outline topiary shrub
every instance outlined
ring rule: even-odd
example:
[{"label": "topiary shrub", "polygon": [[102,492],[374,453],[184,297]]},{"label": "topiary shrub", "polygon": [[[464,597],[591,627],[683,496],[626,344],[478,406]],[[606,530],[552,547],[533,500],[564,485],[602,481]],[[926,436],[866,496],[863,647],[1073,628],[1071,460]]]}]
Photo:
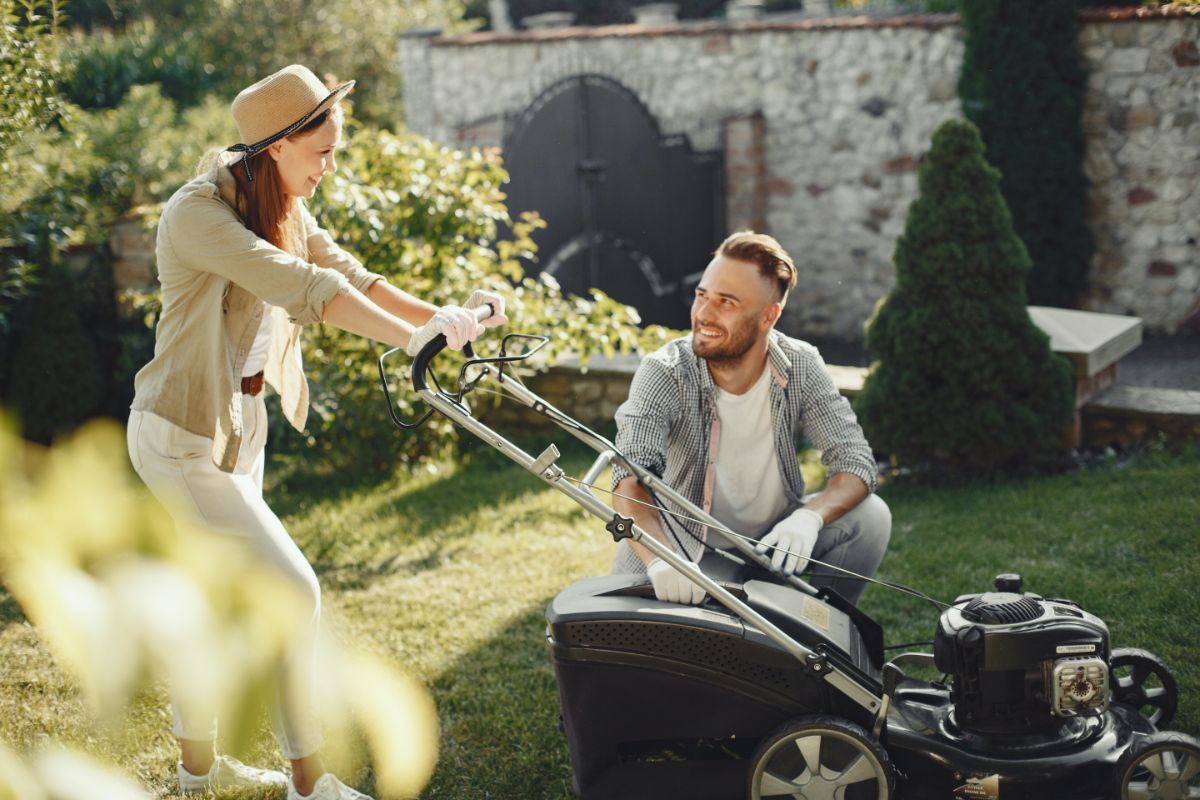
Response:
[{"label": "topiary shrub", "polygon": [[979,131],[967,120],[948,120],[934,134],[931,148],[919,171],[919,195],[908,211],[906,227],[895,248],[896,288],[881,301],[866,328],[866,344],[875,359],[855,407],[872,446],[898,463],[963,476],[986,476],[1022,468],[1061,448],[1062,434],[1073,414],[1073,392],[1068,361],[1050,352],[1048,337],[1031,322],[1026,308],[1025,277],[1030,267],[1029,255],[1017,235],[998,187],[999,173],[986,163]]},{"label": "topiary shrub", "polygon": [[1085,288],[1094,246],[1087,220],[1082,111],[1087,78],[1077,44],[1079,29],[1076,0],[963,0],[961,11],[965,33],[965,52],[959,87],[964,115],[980,128],[990,163],[1001,171],[1000,187],[1012,215],[1014,228],[1028,250],[1033,266],[1026,279],[1030,303],[1045,305],[1071,305]]}]

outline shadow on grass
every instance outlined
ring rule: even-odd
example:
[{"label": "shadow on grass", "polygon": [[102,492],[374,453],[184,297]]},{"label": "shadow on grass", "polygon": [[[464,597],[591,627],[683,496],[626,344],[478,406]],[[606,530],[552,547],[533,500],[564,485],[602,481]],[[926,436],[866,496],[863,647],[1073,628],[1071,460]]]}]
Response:
[{"label": "shadow on grass", "polygon": [[544,639],[544,608],[549,598],[514,620],[505,630],[464,656],[436,680],[432,688],[442,727],[442,741],[438,765],[423,798],[454,798],[475,797],[565,800],[572,797],[570,764],[565,738],[558,729],[559,701],[550,658]]},{"label": "shadow on grass", "polygon": [[[468,449],[457,466],[445,467],[437,478],[399,472],[390,476],[343,477],[327,480],[317,476],[296,475],[288,478],[287,486],[269,495],[269,501],[280,517],[301,516],[314,507],[352,506],[357,499],[367,503],[354,511],[377,532],[323,530],[296,537],[320,577],[331,589],[360,590],[381,578],[401,572],[414,574],[439,568],[461,538],[473,534],[468,520],[497,508],[519,504],[523,498],[550,490],[538,479],[494,449],[481,444]],[[555,437],[563,455],[558,464],[572,477],[581,476],[596,454],[579,443]],[[433,549],[415,559],[386,554],[428,536]],[[543,438],[518,442],[526,452],[539,453],[551,439]],[[347,553],[346,534],[351,534],[357,554]],[[378,525],[378,519],[395,520],[395,525]],[[380,486],[388,480],[395,484],[394,490]],[[512,520],[514,530],[522,524],[519,517]],[[497,527],[495,521],[486,521],[487,528]]]}]

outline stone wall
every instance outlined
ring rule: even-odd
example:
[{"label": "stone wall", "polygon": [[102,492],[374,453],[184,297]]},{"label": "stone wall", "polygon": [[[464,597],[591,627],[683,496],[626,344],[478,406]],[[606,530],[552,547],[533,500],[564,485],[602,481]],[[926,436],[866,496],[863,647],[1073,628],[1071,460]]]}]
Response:
[{"label": "stone wall", "polygon": [[1185,325],[1200,330],[1200,168],[1200,52],[1197,45],[1200,15],[1184,18],[1164,19],[1098,20],[1084,27],[1080,41],[1090,72],[1084,122],[1088,146],[1086,169],[1092,183],[1089,200],[1098,253],[1092,267],[1092,287],[1086,305],[1093,310],[1142,316],[1152,329],[1171,332]]},{"label": "stone wall", "polygon": [[[891,255],[916,189],[916,168],[936,126],[960,112],[956,84],[963,55],[962,30],[953,14],[886,20],[863,18],[774,22],[637,25],[449,37],[413,34],[400,45],[406,80],[406,118],[411,129],[453,146],[500,146],[510,124],[542,91],[568,76],[596,72],[620,82],[639,95],[666,134],[686,134],[698,150],[725,149],[727,218],[731,228],[751,224],[776,235],[802,266],[802,281],[785,314],[784,329],[807,336],[858,339],[875,302],[895,283]],[[1198,314],[1200,192],[1195,189],[1200,161],[1200,127],[1196,115],[1200,78],[1196,54],[1200,12],[1096,11],[1085,16],[1081,44],[1092,73],[1087,102],[1088,171],[1098,248],[1087,309],[1141,315],[1151,331],[1172,333]]]}]

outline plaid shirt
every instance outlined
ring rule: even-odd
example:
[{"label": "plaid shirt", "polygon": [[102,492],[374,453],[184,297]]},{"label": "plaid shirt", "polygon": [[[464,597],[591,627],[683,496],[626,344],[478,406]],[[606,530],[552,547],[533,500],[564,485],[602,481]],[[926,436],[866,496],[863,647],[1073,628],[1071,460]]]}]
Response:
[{"label": "plaid shirt", "polygon": [[[720,424],[716,411],[716,388],[706,364],[693,353],[690,335],[670,342],[643,360],[632,380],[628,399],[616,410],[617,448],[630,460],[658,476],[706,512],[710,511]],[[831,473],[846,472],[857,476],[874,492],[878,475],[873,455],[848,401],[839,393],[816,347],[772,330],[768,343],[768,365],[771,371],[770,405],[775,434],[775,448],[789,503],[785,516],[799,506],[804,495],[804,481],[795,452],[800,431],[822,452],[822,461]],[[689,558],[697,560],[708,528],[697,522],[678,520],[692,535],[679,535]],[[614,563],[613,572],[643,572],[645,567],[625,541],[621,543]],[[630,472],[615,463],[612,472],[613,488]],[[667,502],[668,509],[690,517],[687,512]]]}]

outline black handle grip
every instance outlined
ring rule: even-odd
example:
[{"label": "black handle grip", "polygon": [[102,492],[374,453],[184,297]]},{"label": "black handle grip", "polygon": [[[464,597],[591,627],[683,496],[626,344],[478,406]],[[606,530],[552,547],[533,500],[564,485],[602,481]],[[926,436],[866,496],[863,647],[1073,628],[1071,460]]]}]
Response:
[{"label": "black handle grip", "polygon": [[[431,361],[446,347],[447,341],[444,334],[439,333],[421,348],[415,357],[412,369],[412,377],[414,388],[419,392],[427,388],[425,374]],[[472,310],[476,319],[481,322],[493,316],[496,312],[492,303],[486,303]],[[468,343],[464,348],[464,353],[469,357],[473,357],[473,351]]]}]

